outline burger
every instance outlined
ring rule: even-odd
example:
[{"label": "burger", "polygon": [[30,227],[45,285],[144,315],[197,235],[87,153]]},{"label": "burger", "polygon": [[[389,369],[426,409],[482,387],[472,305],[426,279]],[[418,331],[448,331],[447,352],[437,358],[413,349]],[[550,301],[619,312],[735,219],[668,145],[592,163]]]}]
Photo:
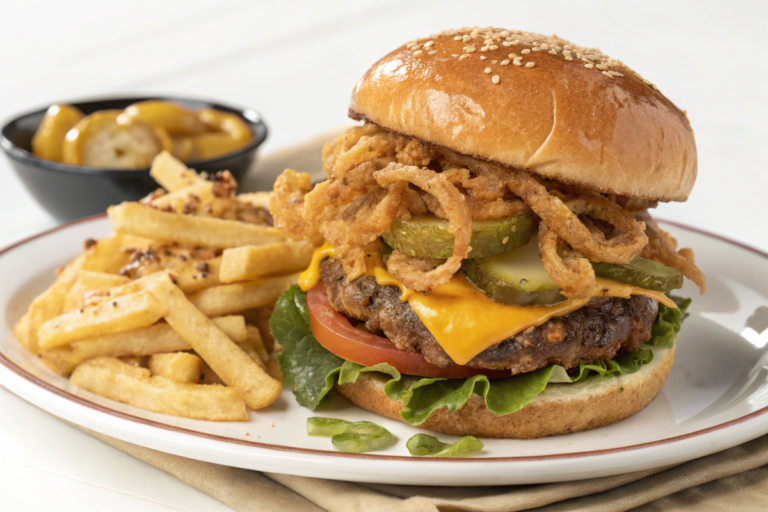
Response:
[{"label": "burger", "polygon": [[324,181],[313,184],[309,175],[287,169],[276,181],[269,205],[276,224],[295,239],[312,240],[317,247],[309,267],[277,303],[271,321],[273,336],[283,347],[279,365],[298,402],[314,409],[333,388],[362,408],[433,431],[459,435],[530,438],[582,431],[616,422],[641,410],[659,393],[672,367],[677,336],[689,301],[670,294],[690,278],[704,294],[706,281],[689,248],[681,248],[648,214],[659,202],[686,201],[697,175],[697,150],[688,117],[650,82],[618,60],[554,36],[494,28],[463,28],[416,39],[392,51],[373,65],[354,86],[348,115],[360,123],[323,147]]}]

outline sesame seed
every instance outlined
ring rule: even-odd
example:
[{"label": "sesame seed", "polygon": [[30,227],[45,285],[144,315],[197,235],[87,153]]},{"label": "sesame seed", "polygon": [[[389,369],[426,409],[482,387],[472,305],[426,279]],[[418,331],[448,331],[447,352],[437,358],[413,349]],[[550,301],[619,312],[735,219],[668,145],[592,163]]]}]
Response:
[{"label": "sesame seed", "polygon": [[433,50],[428,52],[429,55],[433,55],[438,53],[437,50]]},{"label": "sesame seed", "polygon": [[468,42],[472,40],[472,37],[468,35],[466,35],[462,37],[463,42]]},{"label": "sesame seed", "polygon": [[421,49],[423,45],[419,44],[415,44],[411,49],[412,50],[417,50]]},{"label": "sesame seed", "polygon": [[494,41],[491,39],[486,39],[484,42],[485,45],[491,45]]},{"label": "sesame seed", "polygon": [[502,45],[506,47],[508,47],[512,46],[512,43],[508,41],[504,41],[503,43],[502,41]]},{"label": "sesame seed", "polygon": [[517,56],[512,59],[515,61],[522,61],[523,59],[523,57],[521,56]]},{"label": "sesame seed", "polygon": [[422,55],[422,50],[418,50],[413,52],[413,55],[416,56]]},{"label": "sesame seed", "polygon": [[564,57],[566,61],[572,61],[573,59],[574,58],[570,56],[566,56]]},{"label": "sesame seed", "polygon": [[603,64],[597,64],[595,67],[599,70],[604,71],[608,70],[609,68],[607,65]]},{"label": "sesame seed", "polygon": [[510,34],[510,32],[505,30],[500,33],[500,36],[505,37],[509,36]]},{"label": "sesame seed", "polygon": [[532,51],[534,52],[545,51],[540,47],[536,47],[532,48]]},{"label": "sesame seed", "polygon": [[476,47],[474,46],[467,46],[462,49],[467,53],[471,53],[476,51]]},{"label": "sesame seed", "polygon": [[483,52],[484,52],[488,51],[489,47],[488,46],[485,46],[481,47],[480,51]]},{"label": "sesame seed", "polygon": [[429,41],[423,45],[425,47],[423,48],[428,48],[433,45],[434,45],[434,41],[432,40]]},{"label": "sesame seed", "polygon": [[546,50],[550,48],[549,47],[546,43],[542,43],[540,47],[541,47],[542,50]]},{"label": "sesame seed", "polygon": [[455,42],[456,41],[458,41],[462,40],[462,36],[458,35],[454,37]]},{"label": "sesame seed", "polygon": [[484,61],[488,58],[485,56],[480,56],[480,59]]},{"label": "sesame seed", "polygon": [[535,63],[533,62],[530,62],[526,63],[525,67],[527,68],[531,68],[535,66]]},{"label": "sesame seed", "polygon": [[610,73],[614,76],[625,76],[622,73],[615,71],[612,70],[608,72]]},{"label": "sesame seed", "polygon": [[509,242],[509,238],[508,236],[506,237],[502,240],[502,244],[507,244],[508,240]]},{"label": "sesame seed", "polygon": [[490,45],[489,47],[491,51],[498,49],[498,46],[496,45]]},{"label": "sesame seed", "polygon": [[505,66],[510,64],[511,61],[508,59],[501,61],[501,65]]},{"label": "sesame seed", "polygon": [[513,64],[517,66],[521,66],[522,65],[521,61],[517,60],[515,60],[514,59]]},{"label": "sesame seed", "polygon": [[518,57],[515,53],[510,53],[509,55],[508,53],[508,58],[510,59],[514,59]]},{"label": "sesame seed", "polygon": [[589,69],[593,69],[594,67],[594,65],[590,63],[586,64],[584,64],[584,67]]},{"label": "sesame seed", "polygon": [[498,84],[500,81],[500,79],[498,75],[494,75],[492,78],[492,82],[495,84]]},{"label": "sesame seed", "polygon": [[601,73],[605,76],[609,78],[615,78],[607,71],[601,71]]},{"label": "sesame seed", "polygon": [[459,57],[459,61],[469,58],[469,55],[467,54],[463,54]]},{"label": "sesame seed", "polygon": [[492,68],[488,67],[484,69],[484,73],[489,74],[492,72]]},{"label": "sesame seed", "polygon": [[452,57],[456,57],[459,55],[457,54],[451,54]]},{"label": "sesame seed", "polygon": [[525,49],[520,52],[524,55],[526,55],[531,53],[531,49]]},{"label": "sesame seed", "polygon": [[554,49],[550,49],[548,53],[552,55],[557,55],[557,51]]}]

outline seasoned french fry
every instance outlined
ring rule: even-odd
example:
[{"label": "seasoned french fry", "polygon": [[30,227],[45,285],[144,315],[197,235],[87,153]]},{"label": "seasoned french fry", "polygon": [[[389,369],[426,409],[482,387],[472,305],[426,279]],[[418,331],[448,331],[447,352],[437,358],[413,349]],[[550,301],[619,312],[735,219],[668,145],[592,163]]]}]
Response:
[{"label": "seasoned french fry", "polygon": [[199,383],[201,379],[202,367],[202,360],[196,355],[185,352],[156,354],[149,357],[148,367],[153,376],[161,376],[180,383]]},{"label": "seasoned french fry", "polygon": [[185,213],[188,208],[191,201],[198,203],[205,203],[213,201],[215,197],[213,193],[213,183],[206,180],[200,180],[199,182],[182,189],[157,197],[151,200],[151,205],[162,210],[170,209],[179,214]]},{"label": "seasoned french fry", "polygon": [[173,277],[179,287],[186,293],[191,293],[212,287],[222,285],[219,277],[222,258],[217,257],[203,262],[184,262],[180,260],[173,265],[168,265],[167,270]]},{"label": "seasoned french fry", "polygon": [[266,407],[278,399],[282,385],[267,374],[208,318],[189,301],[180,289],[168,279],[152,283],[149,288],[168,308],[166,320],[176,332],[190,344],[195,351],[227,385],[236,388],[247,405],[255,410]]},{"label": "seasoned french fry", "polygon": [[179,160],[175,158],[168,151],[162,151],[153,159],[150,171],[150,175],[165,189],[170,192],[176,191],[205,181],[195,171],[188,168]]},{"label": "seasoned french fry", "polygon": [[153,324],[168,313],[168,308],[149,291],[146,290],[127,295],[86,308],[70,312],[51,319],[42,325],[38,333],[40,349],[46,350],[67,344],[71,342],[105,334],[129,330]]},{"label": "seasoned french fry", "polygon": [[188,245],[222,249],[247,245],[260,245],[286,241],[287,237],[279,229],[235,221],[206,217],[192,216],[162,211],[137,203],[125,202],[108,208],[108,215],[115,231],[163,241],[170,241]]},{"label": "seasoned french fry", "polygon": [[251,358],[263,371],[267,372],[267,366],[256,351],[251,345],[246,342],[237,344],[237,346]]},{"label": "seasoned french fry", "polygon": [[65,298],[62,312],[64,313],[81,308],[86,304],[86,292],[105,292],[112,288],[128,283],[129,279],[123,276],[106,273],[80,270],[77,279]]},{"label": "seasoned french fry", "polygon": [[25,342],[27,349],[34,353],[38,352],[40,347],[38,333],[43,324],[61,313],[65,299],[77,278],[79,271],[85,263],[85,256],[81,255],[63,269],[52,286],[32,301],[29,307],[28,314],[14,327],[14,331],[21,342]]},{"label": "seasoned french fry", "polygon": [[256,246],[249,246],[227,249],[223,252],[219,277],[222,283],[231,283],[254,280],[263,276],[278,274],[284,274],[304,270],[310,263],[314,249],[313,245],[307,241],[302,241]]},{"label": "seasoned french fry", "polygon": [[289,274],[291,275],[270,277],[256,281],[226,285],[209,288],[191,295],[189,299],[200,311],[209,316],[217,316],[241,312],[253,308],[264,306],[273,302],[293,284],[297,282],[298,274]]},{"label": "seasoned french fry", "polygon": [[250,325],[246,326],[247,332],[247,343],[258,353],[261,358],[265,363],[269,361],[270,357],[268,352],[265,347],[260,331],[257,327]]},{"label": "seasoned french fry", "polygon": [[164,414],[216,421],[247,421],[248,415],[245,406],[236,389],[221,386],[178,383],[163,377],[151,377],[150,370],[132,366],[114,358],[98,358],[83,363],[76,368],[69,380],[73,385],[107,398],[132,405],[139,408]]},{"label": "seasoned french fry", "polygon": [[257,208],[263,208],[269,210],[270,206],[270,199],[271,193],[263,191],[261,192],[246,193],[238,194],[236,197],[237,201],[244,203]]},{"label": "seasoned french fry", "polygon": [[[61,347],[41,352],[42,361],[57,374],[65,376],[70,374],[79,363],[103,356],[119,357],[139,357],[162,353],[179,352],[192,349],[189,343],[182,338],[165,322],[129,331],[103,335],[71,343],[69,347]],[[247,341],[245,321],[242,316],[213,317],[213,323],[237,344]]]},{"label": "seasoned french fry", "polygon": [[149,284],[154,281],[166,279],[166,274],[162,272],[158,272],[110,289],[106,292],[102,294],[95,294],[86,300],[86,306],[91,306],[131,294],[143,291],[147,289]]}]

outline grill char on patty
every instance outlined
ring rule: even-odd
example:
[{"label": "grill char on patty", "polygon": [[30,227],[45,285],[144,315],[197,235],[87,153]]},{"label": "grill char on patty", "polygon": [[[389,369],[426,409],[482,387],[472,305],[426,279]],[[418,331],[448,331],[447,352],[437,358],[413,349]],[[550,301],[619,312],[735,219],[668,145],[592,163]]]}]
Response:
[{"label": "grill char on patty", "polygon": [[[584,307],[561,317],[551,319],[540,326],[528,329],[488,348],[472,359],[467,365],[477,368],[500,370],[509,370],[514,374],[529,372],[551,364],[558,364],[567,368],[604,359],[611,359],[620,351],[635,351],[648,340],[659,309],[656,301],[642,296],[633,296],[629,299],[615,298],[593,299]],[[400,301],[401,291],[396,287],[378,285],[374,277],[363,277],[351,282],[347,280],[340,262],[329,258],[321,264],[321,274],[326,293],[333,307],[345,316],[365,322],[366,328],[372,332],[382,332],[397,348],[411,352],[419,352],[431,363],[443,368],[455,364],[407,303]]]}]

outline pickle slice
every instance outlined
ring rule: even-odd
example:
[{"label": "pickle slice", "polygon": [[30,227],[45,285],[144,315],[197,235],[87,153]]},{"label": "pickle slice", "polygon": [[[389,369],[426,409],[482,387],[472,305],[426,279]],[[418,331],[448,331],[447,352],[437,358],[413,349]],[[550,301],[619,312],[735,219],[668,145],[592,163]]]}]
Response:
[{"label": "pickle slice", "polygon": [[596,276],[611,279],[643,288],[662,292],[666,292],[683,287],[683,276],[681,272],[657,262],[636,256],[630,263],[625,265],[606,263],[591,263]]},{"label": "pickle slice", "polygon": [[[406,255],[433,258],[448,258],[453,255],[454,237],[448,230],[448,221],[429,216],[417,216],[408,221],[396,220],[389,231],[382,234],[382,238],[388,245]],[[523,214],[500,220],[478,221],[472,223],[473,229],[471,244],[472,249],[467,257],[469,259],[490,257],[525,245],[531,238],[534,227],[534,216]]]},{"label": "pickle slice", "polygon": [[493,300],[502,304],[525,306],[552,304],[563,301],[565,297],[560,294],[560,287],[546,274],[539,254],[537,241],[534,236],[526,245],[512,251],[490,257],[464,261],[462,267],[465,274],[471,282]]}]

